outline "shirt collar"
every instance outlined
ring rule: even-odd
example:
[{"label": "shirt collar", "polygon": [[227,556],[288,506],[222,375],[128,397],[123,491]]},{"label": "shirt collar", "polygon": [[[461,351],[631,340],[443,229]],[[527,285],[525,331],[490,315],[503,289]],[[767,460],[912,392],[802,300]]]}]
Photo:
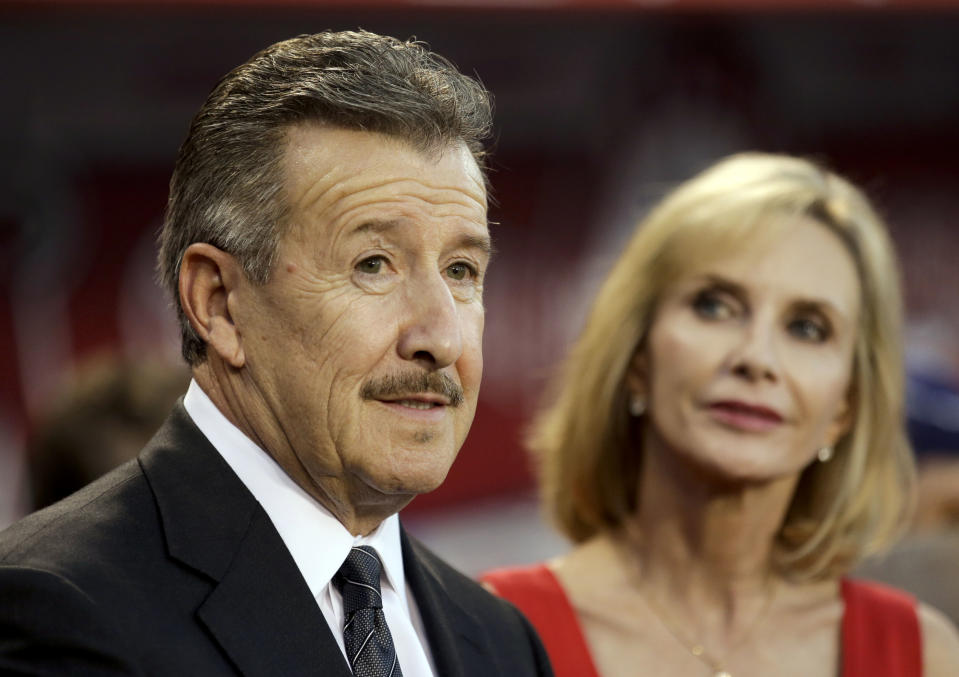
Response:
[{"label": "shirt collar", "polygon": [[274,525],[315,597],[326,588],[354,545],[369,545],[376,549],[382,561],[386,584],[392,586],[405,607],[407,603],[398,514],[391,515],[367,536],[354,537],[330,512],[296,484],[268,454],[228,420],[193,379],[192,380],[182,403],[190,417],[264,509]]}]

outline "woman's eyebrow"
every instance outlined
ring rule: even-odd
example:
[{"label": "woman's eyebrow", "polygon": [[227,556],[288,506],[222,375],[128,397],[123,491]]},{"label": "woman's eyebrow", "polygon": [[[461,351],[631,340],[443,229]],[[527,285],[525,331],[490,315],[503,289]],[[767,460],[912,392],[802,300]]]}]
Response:
[{"label": "woman's eyebrow", "polygon": [[797,298],[792,304],[794,308],[800,311],[811,312],[824,312],[828,315],[833,315],[846,320],[850,320],[850,314],[840,306],[828,299],[815,297]]},{"label": "woman's eyebrow", "polygon": [[722,291],[728,292],[738,296],[747,296],[747,291],[744,286],[724,276],[714,273],[708,273],[701,276],[700,285],[705,284],[711,287],[720,289]]}]

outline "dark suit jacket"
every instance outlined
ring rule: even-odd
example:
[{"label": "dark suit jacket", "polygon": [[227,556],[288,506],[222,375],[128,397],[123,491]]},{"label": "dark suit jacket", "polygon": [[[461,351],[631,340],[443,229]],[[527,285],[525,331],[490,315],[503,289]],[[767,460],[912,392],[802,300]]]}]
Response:
[{"label": "dark suit jacket", "polygon": [[[310,591],[266,513],[179,405],[139,457],[56,505],[28,517],[0,534],[0,674],[301,675],[349,677],[350,671]],[[402,544],[406,575],[425,627],[439,677],[472,677],[552,675],[543,648],[527,621],[509,604],[495,598],[403,533]]]}]

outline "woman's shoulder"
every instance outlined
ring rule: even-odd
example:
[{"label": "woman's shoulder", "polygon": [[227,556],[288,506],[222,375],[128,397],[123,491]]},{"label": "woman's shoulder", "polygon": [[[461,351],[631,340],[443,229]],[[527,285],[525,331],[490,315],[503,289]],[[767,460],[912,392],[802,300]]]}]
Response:
[{"label": "woman's shoulder", "polygon": [[924,677],[953,677],[959,673],[959,632],[954,625],[942,612],[926,604],[918,604],[918,614],[922,637],[922,651],[924,671]]},{"label": "woman's shoulder", "polygon": [[562,588],[546,563],[536,563],[532,564],[503,567],[484,572],[479,578],[480,582],[489,590],[513,602],[522,608],[522,600],[531,600],[534,604],[538,601],[543,601],[558,595],[563,595]]},{"label": "woman's shoulder", "polygon": [[561,566],[563,560],[497,569],[482,575],[479,580],[493,592],[516,605],[527,617],[539,634],[554,666],[557,677],[598,677],[593,661],[576,613],[562,584],[555,572],[555,566]]},{"label": "woman's shoulder", "polygon": [[[869,654],[875,657],[877,644],[885,651],[901,652],[901,646],[915,646],[917,655],[921,650],[922,676],[927,677],[953,677],[959,673],[959,631],[945,615],[931,606],[917,602],[911,594],[894,587],[868,580],[843,579],[843,595],[846,606],[844,626],[847,643],[858,638],[870,647]],[[911,634],[916,637],[913,642],[903,641]]]},{"label": "woman's shoulder", "polygon": [[608,538],[595,537],[585,542],[578,544],[566,552],[545,562],[496,568],[482,574],[479,579],[486,587],[508,597],[509,591],[517,590],[521,592],[530,590],[549,595],[560,595],[572,599],[579,596],[579,588],[584,582],[599,579],[606,585],[610,567],[617,562]]}]

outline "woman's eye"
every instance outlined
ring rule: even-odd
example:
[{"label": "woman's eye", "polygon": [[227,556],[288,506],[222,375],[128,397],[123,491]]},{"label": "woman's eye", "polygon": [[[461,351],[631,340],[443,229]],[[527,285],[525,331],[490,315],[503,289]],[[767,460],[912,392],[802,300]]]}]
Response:
[{"label": "woman's eye", "polygon": [[823,342],[829,338],[830,334],[829,328],[823,323],[814,319],[808,318],[800,318],[790,322],[788,326],[788,331],[797,338],[808,341],[815,342]]},{"label": "woman's eye", "polygon": [[476,272],[472,266],[461,262],[451,264],[447,269],[447,275],[454,280],[464,280],[468,278],[475,278]]},{"label": "woman's eye", "polygon": [[356,266],[356,270],[363,273],[370,274],[378,274],[381,270],[385,260],[383,256],[371,256],[359,262]]},{"label": "woman's eye", "polygon": [[692,304],[695,312],[701,317],[708,319],[725,319],[731,317],[735,310],[731,302],[718,292],[711,290],[707,290],[697,294]]}]

